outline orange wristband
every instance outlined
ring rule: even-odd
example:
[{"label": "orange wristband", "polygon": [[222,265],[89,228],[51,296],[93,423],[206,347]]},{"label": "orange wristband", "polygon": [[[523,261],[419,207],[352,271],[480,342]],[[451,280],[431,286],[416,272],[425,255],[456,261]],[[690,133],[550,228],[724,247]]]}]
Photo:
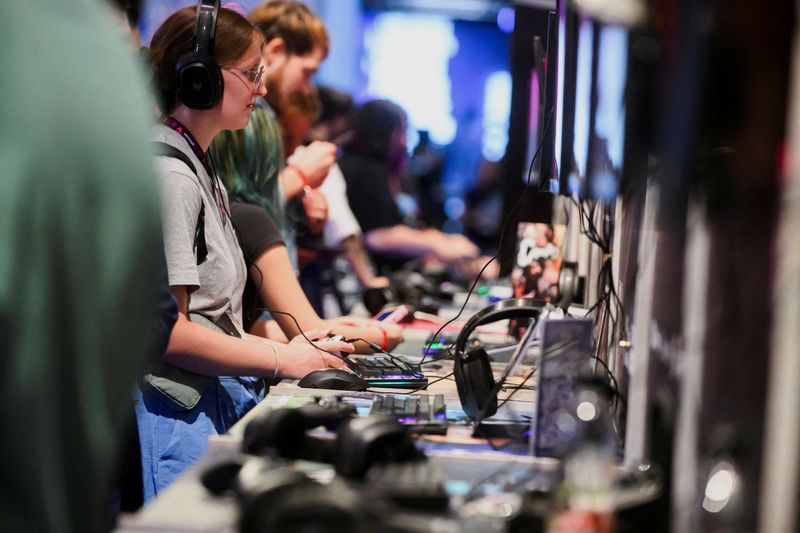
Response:
[{"label": "orange wristband", "polygon": [[386,352],[388,348],[388,335],[386,331],[383,327],[379,326],[380,331],[381,330],[383,337],[381,349]]},{"label": "orange wristband", "polygon": [[288,163],[287,168],[291,168],[300,178],[304,185],[305,186],[310,186],[310,183],[307,176],[306,175],[297,165],[293,164],[289,164]]}]

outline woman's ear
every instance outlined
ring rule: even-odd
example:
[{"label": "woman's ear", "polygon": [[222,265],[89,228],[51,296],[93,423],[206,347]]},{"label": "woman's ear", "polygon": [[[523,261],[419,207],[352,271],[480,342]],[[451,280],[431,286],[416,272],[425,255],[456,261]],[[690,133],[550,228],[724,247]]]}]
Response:
[{"label": "woman's ear", "polygon": [[263,49],[262,56],[264,59],[267,70],[272,70],[278,67],[285,61],[287,56],[285,43],[283,39],[279,37],[277,37],[265,44]]}]

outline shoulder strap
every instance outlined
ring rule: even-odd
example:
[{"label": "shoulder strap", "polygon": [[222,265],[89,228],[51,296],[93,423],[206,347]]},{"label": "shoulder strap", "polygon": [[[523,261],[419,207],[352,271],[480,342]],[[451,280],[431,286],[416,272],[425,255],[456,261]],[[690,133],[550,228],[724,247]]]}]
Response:
[{"label": "shoulder strap", "polygon": [[[196,224],[194,241],[193,246],[198,266],[206,260],[208,253],[204,229],[205,207],[202,202],[198,216],[198,219]],[[199,178],[197,170],[189,156],[175,147],[166,143],[156,141],[153,144],[155,145],[157,154],[163,156],[179,160],[188,166],[192,173]]]},{"label": "shoulder strap", "polygon": [[195,166],[187,154],[173,146],[163,142],[155,141],[153,144],[155,145],[157,154],[163,156],[180,160],[190,168],[193,174],[199,177],[197,170]]}]

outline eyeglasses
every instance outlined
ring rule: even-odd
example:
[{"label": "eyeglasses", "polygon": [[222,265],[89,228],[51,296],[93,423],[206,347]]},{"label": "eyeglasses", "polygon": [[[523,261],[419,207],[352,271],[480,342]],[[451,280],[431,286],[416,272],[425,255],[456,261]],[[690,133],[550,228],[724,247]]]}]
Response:
[{"label": "eyeglasses", "polygon": [[234,67],[222,67],[226,70],[242,73],[253,85],[253,91],[255,91],[259,84],[263,76],[264,68],[265,67],[261,66],[256,69],[241,69]]}]

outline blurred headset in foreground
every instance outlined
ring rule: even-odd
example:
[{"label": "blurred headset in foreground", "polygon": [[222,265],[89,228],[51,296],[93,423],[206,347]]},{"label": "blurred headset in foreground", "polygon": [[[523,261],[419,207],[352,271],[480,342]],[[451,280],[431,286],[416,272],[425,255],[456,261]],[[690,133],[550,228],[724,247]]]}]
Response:
[{"label": "blurred headset in foreground", "polygon": [[[425,455],[417,449],[407,428],[393,420],[378,416],[356,417],[354,406],[338,401],[322,401],[297,408],[279,408],[251,421],[245,428],[242,450],[245,454],[234,460],[215,465],[204,473],[201,480],[208,490],[215,494],[233,491],[239,503],[239,528],[244,533],[312,531],[326,533],[375,531],[388,509],[388,503],[377,498],[369,498],[369,505],[364,505],[366,497],[358,488],[372,466],[425,461]],[[300,459],[333,464],[338,475],[331,483],[323,485],[295,467],[292,461]],[[308,431],[321,426],[336,431],[335,439],[309,435]]]}]

